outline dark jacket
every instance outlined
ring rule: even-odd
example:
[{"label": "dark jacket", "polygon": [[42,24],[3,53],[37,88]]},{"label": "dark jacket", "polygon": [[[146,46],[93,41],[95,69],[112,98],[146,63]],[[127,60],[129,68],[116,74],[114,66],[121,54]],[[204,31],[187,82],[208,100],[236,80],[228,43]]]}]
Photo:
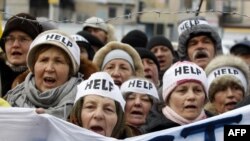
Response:
[{"label": "dark jacket", "polygon": [[6,62],[3,56],[1,56],[0,59],[0,68],[1,88],[0,97],[4,97],[6,94],[11,88],[13,82],[15,78],[26,70],[27,69],[20,70],[22,69],[18,70],[15,71],[13,70],[4,62]]}]

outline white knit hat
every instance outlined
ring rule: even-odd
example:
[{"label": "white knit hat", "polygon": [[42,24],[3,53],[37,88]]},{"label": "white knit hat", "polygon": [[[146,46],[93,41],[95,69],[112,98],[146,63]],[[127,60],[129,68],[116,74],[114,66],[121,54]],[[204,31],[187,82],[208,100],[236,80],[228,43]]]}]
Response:
[{"label": "white knit hat", "polygon": [[32,73],[34,69],[34,58],[35,52],[39,50],[41,46],[41,45],[48,44],[56,46],[64,50],[68,55],[73,66],[73,73],[75,74],[78,72],[80,64],[80,50],[78,46],[74,40],[67,34],[57,29],[53,30],[48,30],[38,35],[31,44],[29,50],[27,57],[27,64]]},{"label": "white knit hat", "polygon": [[75,104],[77,101],[77,100],[84,96],[89,95],[97,95],[109,98],[119,102],[123,110],[124,110],[125,104],[125,102],[123,98],[120,90],[118,86],[116,86],[111,76],[106,72],[95,72],[97,73],[93,73],[87,80],[83,81],[78,85],[78,89],[75,100]]},{"label": "white knit hat", "polygon": [[163,98],[165,102],[169,95],[172,91],[173,91],[175,87],[184,82],[192,81],[196,81],[201,83],[204,89],[206,96],[208,90],[207,79],[205,71],[200,67],[194,63],[193,62],[185,61],[179,61],[174,64],[164,73],[163,80]]},{"label": "white knit hat", "polygon": [[108,26],[103,19],[96,17],[92,17],[88,18],[84,23],[83,25],[83,29],[84,31],[86,27],[89,27],[101,29],[106,32],[108,32]]},{"label": "white knit hat", "polygon": [[159,98],[157,90],[154,84],[150,81],[146,79],[140,78],[133,78],[131,79],[130,79],[126,81],[121,85],[120,89],[122,93],[124,98],[126,98],[128,93],[133,92],[141,94],[146,94],[153,97],[153,99],[154,103],[157,98],[159,101]]}]

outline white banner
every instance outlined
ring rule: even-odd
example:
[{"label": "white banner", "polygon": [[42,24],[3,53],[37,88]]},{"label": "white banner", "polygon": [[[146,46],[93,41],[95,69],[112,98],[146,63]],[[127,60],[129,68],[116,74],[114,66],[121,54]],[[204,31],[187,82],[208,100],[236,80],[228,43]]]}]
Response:
[{"label": "white banner", "polygon": [[[47,114],[36,114],[34,109],[22,108],[0,108],[0,141],[119,141],[116,139],[102,136],[89,130],[87,130],[62,120]],[[124,139],[124,141],[158,141],[162,140],[167,141],[224,141],[224,125],[230,125],[234,124],[241,125],[250,125],[250,105],[226,113],[187,125],[177,127],[130,138]]]}]

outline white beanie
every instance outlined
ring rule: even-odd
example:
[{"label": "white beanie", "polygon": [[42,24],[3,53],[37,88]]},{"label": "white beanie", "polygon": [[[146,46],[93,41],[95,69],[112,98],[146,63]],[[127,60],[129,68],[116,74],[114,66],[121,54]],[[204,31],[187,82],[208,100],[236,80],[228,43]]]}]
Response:
[{"label": "white beanie", "polygon": [[163,78],[163,99],[165,102],[169,95],[175,88],[177,86],[184,82],[193,81],[197,81],[201,83],[207,96],[208,90],[207,79],[205,71],[200,67],[194,63],[193,62],[185,61],[179,61],[174,64],[164,73]]},{"label": "white beanie", "polygon": [[34,56],[36,51],[38,51],[42,45],[48,44],[53,45],[60,48],[65,51],[68,55],[73,66],[73,73],[75,74],[78,72],[80,64],[80,50],[78,46],[74,40],[67,34],[57,29],[53,30],[48,30],[44,32],[43,32],[36,37],[31,44],[29,50],[27,57],[27,64],[29,69],[33,72],[34,68],[33,69],[35,63]]},{"label": "white beanie", "polygon": [[101,29],[106,32],[108,32],[108,26],[103,19],[96,17],[92,17],[88,18],[84,23],[83,25],[83,29],[84,31],[86,27],[89,27]]},{"label": "white beanie", "polygon": [[131,56],[125,51],[121,49],[116,49],[111,51],[105,56],[105,57],[102,64],[101,70],[103,70],[103,69],[107,63],[114,59],[121,59],[125,60],[132,66],[133,70],[135,70],[134,67],[135,69],[134,64],[134,62]]},{"label": "white beanie", "polygon": [[120,90],[118,86],[116,85],[115,84],[111,76],[106,72],[95,72],[97,73],[93,73],[87,80],[81,82],[77,87],[78,90],[76,95],[75,102],[76,103],[78,99],[87,95],[97,95],[109,98],[114,100],[118,102],[124,111],[125,104],[125,100],[123,98]]},{"label": "white beanie", "polygon": [[154,100],[159,100],[159,98],[157,90],[154,84],[150,81],[146,79],[140,78],[134,78],[130,79],[126,81],[121,85],[120,89],[122,93],[124,98],[126,98],[128,93],[133,92],[141,94],[146,94],[153,97],[153,102],[157,102]]}]

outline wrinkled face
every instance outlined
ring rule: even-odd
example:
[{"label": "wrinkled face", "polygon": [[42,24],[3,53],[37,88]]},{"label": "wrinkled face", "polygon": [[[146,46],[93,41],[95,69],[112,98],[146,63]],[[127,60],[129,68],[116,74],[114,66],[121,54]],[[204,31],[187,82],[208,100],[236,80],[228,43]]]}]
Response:
[{"label": "wrinkled face", "polygon": [[153,83],[157,86],[158,86],[159,80],[159,74],[157,66],[154,62],[154,61],[148,58],[143,58],[142,61],[142,63],[144,67],[145,78],[147,78],[151,80],[152,80]]},{"label": "wrinkled face", "polygon": [[186,82],[182,84],[177,86],[170,95],[168,103],[170,103],[168,105],[178,114],[184,118],[189,120],[193,120],[197,118],[201,113],[205,103],[205,93],[201,84],[196,82]]},{"label": "wrinkled face", "polygon": [[120,87],[122,83],[129,79],[132,75],[133,77],[133,70],[130,64],[126,61],[122,59],[114,59],[110,61],[104,66],[103,71],[104,71],[110,74],[114,81],[116,85]]},{"label": "wrinkled face", "polygon": [[35,82],[36,86],[39,90],[43,92],[50,89],[57,87],[63,84],[68,80],[69,76],[70,67],[69,63],[69,59],[63,50],[62,50],[57,47],[55,47],[51,46],[51,47],[44,51],[39,54],[36,61],[35,60],[34,68]]},{"label": "wrinkled face", "polygon": [[198,36],[191,38],[187,45],[187,50],[188,56],[191,62],[197,63],[196,64],[204,69],[207,65],[213,58],[215,55],[215,46],[213,42],[210,37],[205,36],[201,35],[203,36]]},{"label": "wrinkled face", "polygon": [[32,38],[27,34],[21,31],[11,31],[7,37],[6,35],[5,42],[5,46],[6,56],[9,63],[15,66],[26,66],[26,58],[29,48],[30,45],[32,41]]},{"label": "wrinkled face", "polygon": [[107,41],[107,33],[104,31],[98,28],[87,27],[86,29],[85,27],[85,31],[89,32],[89,33],[98,38],[101,42],[106,43]]},{"label": "wrinkled face", "polygon": [[219,113],[223,113],[231,110],[235,108],[236,104],[243,100],[244,96],[243,90],[242,89],[239,85],[235,84],[231,86],[229,86],[220,90],[215,93],[214,98],[213,104],[215,105],[216,109]]},{"label": "wrinkled face", "polygon": [[163,71],[167,69],[172,65],[173,61],[173,55],[170,49],[167,47],[160,45],[158,46],[156,46],[151,49],[151,52],[153,52],[157,58],[160,65],[160,70]]},{"label": "wrinkled face", "polygon": [[81,114],[82,126],[83,127],[87,129],[91,130],[102,135],[110,137],[112,134],[114,128],[118,120],[118,118],[116,112],[116,108],[114,100],[107,98],[95,95],[88,95],[84,97],[84,100]]},{"label": "wrinkled face", "polygon": [[152,102],[147,94],[131,93],[126,98],[125,113],[126,123],[133,126],[138,127],[144,124],[145,124],[146,120],[146,116],[147,117],[150,110],[152,106]]}]

